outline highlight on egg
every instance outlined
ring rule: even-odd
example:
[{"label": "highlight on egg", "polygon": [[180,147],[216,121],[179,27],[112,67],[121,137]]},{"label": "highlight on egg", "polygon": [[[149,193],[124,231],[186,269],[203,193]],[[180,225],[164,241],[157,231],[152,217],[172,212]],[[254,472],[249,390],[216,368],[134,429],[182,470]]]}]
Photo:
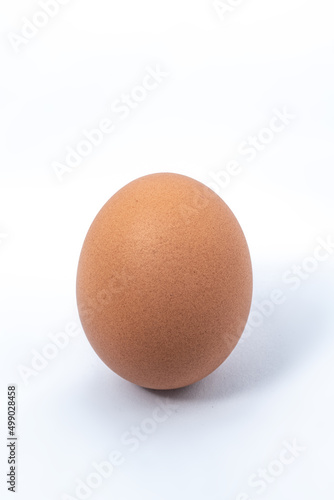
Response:
[{"label": "highlight on egg", "polygon": [[220,366],[233,350],[241,336],[248,318],[252,296],[252,269],[249,249],[243,232],[234,214],[219,196],[203,184],[187,176],[171,173],[157,173],[138,178],[117,191],[102,208],[89,228],[80,256],[77,275],[77,305],[83,328],[92,347],[108,367],[123,378],[140,386],[153,389],[173,389],[187,386],[204,378]]}]

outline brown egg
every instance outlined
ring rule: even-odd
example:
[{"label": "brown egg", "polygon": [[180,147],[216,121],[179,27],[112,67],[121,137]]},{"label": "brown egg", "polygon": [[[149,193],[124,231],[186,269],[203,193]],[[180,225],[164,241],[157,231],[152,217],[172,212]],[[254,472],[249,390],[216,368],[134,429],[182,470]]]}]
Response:
[{"label": "brown egg", "polygon": [[101,359],[118,375],[140,386],[157,389],[171,389],[186,386],[203,378],[212,372],[227,358],[238,342],[247,321],[252,297],[252,270],[248,247],[240,225],[228,206],[211,190],[192,178],[172,173],[159,173],[145,176],[131,182],[112,196],[97,215],[89,230],[83,245],[78,268],[77,283],[77,302],[82,325],[92,346]]}]

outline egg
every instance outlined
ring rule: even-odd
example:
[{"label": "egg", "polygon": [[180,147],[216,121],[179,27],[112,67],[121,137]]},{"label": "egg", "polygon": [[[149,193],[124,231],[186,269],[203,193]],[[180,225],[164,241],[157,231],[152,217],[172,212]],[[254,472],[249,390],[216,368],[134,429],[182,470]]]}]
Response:
[{"label": "egg", "polygon": [[187,386],[202,379],[217,369],[230,354],[240,339],[248,318],[252,297],[252,269],[249,249],[243,232],[235,216],[223,200],[213,191],[201,183],[187,176],[171,173],[157,173],[138,178],[116,192],[102,208],[89,229],[82,248],[77,271],[77,303],[82,326],[92,347],[105,364],[118,375],[133,383],[146,388],[165,390]]}]

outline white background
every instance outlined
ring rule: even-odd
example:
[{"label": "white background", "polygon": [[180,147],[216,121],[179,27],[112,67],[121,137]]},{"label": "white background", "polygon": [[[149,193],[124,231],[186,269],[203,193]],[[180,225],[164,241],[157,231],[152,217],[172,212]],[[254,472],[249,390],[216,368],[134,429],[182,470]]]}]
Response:
[{"label": "white background", "polygon": [[[38,2],[2,0],[0,9],[1,41],[0,116],[1,138],[0,195],[1,412],[0,461],[1,498],[13,498],[7,490],[6,407],[7,384],[17,384],[18,480],[16,498],[20,500],[51,500],[76,498],[76,480],[85,481],[94,470],[93,463],[105,461],[113,450],[119,450],[125,460],[86,498],[128,500],[204,499],[217,500],[308,500],[333,498],[333,378],[334,374],[333,303],[334,253],[318,264],[311,259],[320,238],[333,236],[333,138],[334,84],[333,61],[333,8],[331,0],[245,0],[222,17],[208,0],[178,0],[70,1],[16,53],[7,34],[20,34],[25,17],[31,20],[40,9]],[[98,210],[119,188],[135,178],[152,172],[169,171],[188,175],[213,187],[213,176],[221,176],[231,160],[238,161],[242,170],[223,187],[216,184],[216,189],[238,217],[248,240],[254,266],[254,309],[278,287],[286,300],[259,320],[219,370],[193,386],[176,391],[157,392],[141,389],[113,374],[94,353],[82,331],[41,370],[23,381],[22,366],[32,367],[33,349],[41,353],[50,340],[49,334],[63,331],[70,321],[79,325],[75,297],[76,268],[83,239]],[[68,147],[76,148],[84,129],[94,129],[102,118],[112,116],[111,104],[142,82],[148,68],[158,65],[170,75],[124,120],[118,120],[115,133],[106,137],[82,163],[60,181],[53,170],[54,161],[63,162]],[[239,145],[268,125],[276,110],[285,109],[295,118],[251,161],[240,153]],[[286,444],[296,442],[303,451],[288,465],[267,483],[263,493],[248,483],[251,475],[272,466]],[[145,426],[157,407],[166,401],[178,406],[150,435],[146,434],[135,452],[121,438],[135,426]],[[309,266],[301,281],[291,281],[294,265]]]}]

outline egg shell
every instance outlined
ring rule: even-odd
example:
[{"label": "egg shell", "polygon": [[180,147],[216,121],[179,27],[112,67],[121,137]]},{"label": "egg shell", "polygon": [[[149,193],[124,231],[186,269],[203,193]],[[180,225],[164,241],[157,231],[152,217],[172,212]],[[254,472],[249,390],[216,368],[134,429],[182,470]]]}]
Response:
[{"label": "egg shell", "polygon": [[89,230],[82,248],[77,272],[77,301],[80,318],[87,337],[99,357],[118,375],[140,386],[155,389],[173,389],[189,385],[203,378],[215,370],[228,356],[237,344],[246,324],[252,299],[252,270],[249,250],[242,230],[234,214],[219,196],[201,183],[189,177],[171,173],[161,173],[144,176],[131,182],[114,194],[98,213]]}]

